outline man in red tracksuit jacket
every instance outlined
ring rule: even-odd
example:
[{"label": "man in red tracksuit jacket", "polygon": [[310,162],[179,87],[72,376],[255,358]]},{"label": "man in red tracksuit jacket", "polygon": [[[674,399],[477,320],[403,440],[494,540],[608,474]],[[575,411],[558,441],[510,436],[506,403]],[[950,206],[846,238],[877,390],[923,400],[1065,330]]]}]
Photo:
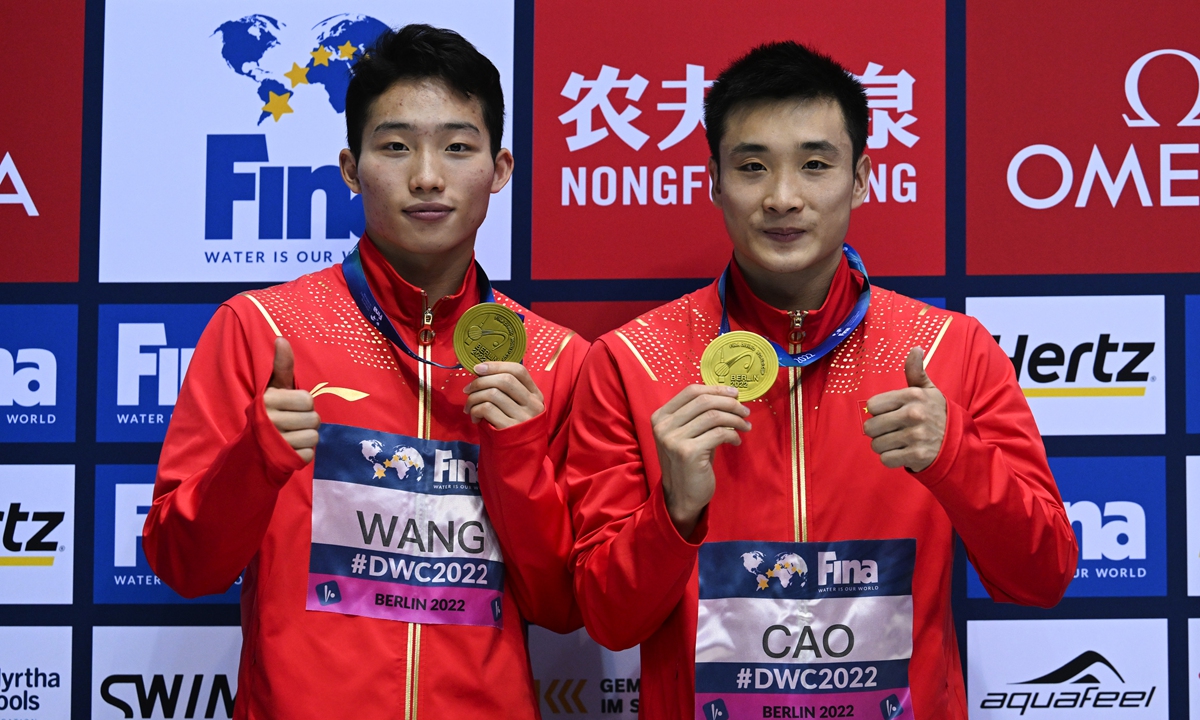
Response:
[{"label": "man in red tracksuit jacket", "polygon": [[144,529],[144,549],[154,572],[185,597],[225,591],[245,569],[242,597],[243,640],[235,718],[359,718],[536,717],[538,710],[525,639],[525,620],[564,632],[579,626],[567,563],[572,543],[570,519],[555,480],[564,460],[566,412],[587,343],[496,293],[493,300],[522,315],[529,344],[523,360],[458,368],[452,340],[459,316],[493,294],[472,252],[491,195],[504,187],[514,166],[510,152],[500,147],[504,103],[496,68],[456,33],[415,25],[384,33],[354,67],[347,99],[348,150],[342,150],[342,175],[363,200],[367,232],[344,264],[231,299],[219,308],[196,348],[161,454],[154,502]]},{"label": "man in red tracksuit jacket", "polygon": [[[722,72],[705,101],[713,195],[733,244],[733,260],[721,281],[650,312],[595,341],[585,361],[572,409],[566,477],[575,530],[575,589],[588,631],[612,650],[642,644],[641,716],[717,720],[757,717],[966,718],[965,691],[949,601],[955,532],[995,600],[1042,606],[1056,604],[1073,575],[1077,548],[1035,425],[1008,359],[977,320],[870,286],[864,266],[845,239],[851,210],[863,203],[868,181],[866,97],[859,82],[834,61],[791,42],[760,46]],[[775,343],[780,373],[760,398],[740,404],[736,388],[701,385],[701,358],[708,344],[728,330],[751,331]],[[754,378],[750,356],[725,354],[715,370],[744,385]]]}]

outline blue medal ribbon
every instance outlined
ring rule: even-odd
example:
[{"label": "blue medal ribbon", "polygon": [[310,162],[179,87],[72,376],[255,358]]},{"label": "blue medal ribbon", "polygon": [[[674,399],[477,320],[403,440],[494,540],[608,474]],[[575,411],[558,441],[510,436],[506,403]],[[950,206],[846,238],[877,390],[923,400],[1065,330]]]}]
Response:
[{"label": "blue medal ribbon", "polygon": [[[422,358],[412,351],[402,338],[383,310],[369,286],[362,266],[358,243],[342,264],[342,271],[353,299],[363,316],[385,337],[410,357],[420,362],[444,369],[453,370],[462,368],[462,364],[446,365]],[[495,296],[489,280],[482,266],[475,262],[478,290],[483,302],[495,302]]]},{"label": "blue medal ribbon", "polygon": [[[856,329],[865,317],[870,303],[871,287],[865,266],[859,254],[849,245],[844,243],[842,250],[851,268],[861,273],[864,281],[863,288],[855,305],[845,320],[826,338],[810,351],[792,355],[776,342],[765,337],[776,352],[780,365],[784,367],[803,367],[813,364],[830,352]],[[728,279],[732,271],[732,262],[723,273],[718,283],[718,293],[722,309],[719,336],[729,332],[730,328],[726,300],[726,288]]]}]

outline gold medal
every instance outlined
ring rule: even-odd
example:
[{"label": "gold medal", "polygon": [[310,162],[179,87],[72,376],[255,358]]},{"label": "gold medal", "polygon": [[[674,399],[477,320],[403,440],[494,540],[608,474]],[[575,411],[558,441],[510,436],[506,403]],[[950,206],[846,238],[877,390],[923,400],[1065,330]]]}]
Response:
[{"label": "gold medal", "polygon": [[719,336],[708,345],[701,358],[701,374],[705,384],[710,386],[723,385],[734,387],[739,391],[738,400],[744,402],[757,399],[766,393],[775,382],[780,367],[776,353],[768,341],[755,333],[744,331],[732,331]]},{"label": "gold medal", "polygon": [[521,362],[526,349],[526,335],[522,320],[517,314],[505,306],[495,303],[481,303],[470,308],[462,315],[456,325],[453,338],[455,353],[461,365],[470,372],[478,363],[497,362]]}]

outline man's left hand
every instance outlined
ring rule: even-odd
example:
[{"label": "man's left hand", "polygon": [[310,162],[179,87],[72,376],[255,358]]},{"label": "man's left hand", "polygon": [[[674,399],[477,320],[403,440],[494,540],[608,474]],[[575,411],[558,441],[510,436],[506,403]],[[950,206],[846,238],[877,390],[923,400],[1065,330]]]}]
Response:
[{"label": "man's left hand", "polygon": [[939,453],[945,433],[947,411],[945,398],[928,377],[924,369],[924,350],[914,346],[906,359],[905,370],[908,388],[882,393],[871,398],[867,404],[867,411],[873,416],[863,424],[864,432],[872,438],[871,447],[879,455],[884,465],[891,468],[905,467],[914,472],[920,472],[931,465]]},{"label": "man's left hand", "polygon": [[491,362],[475,366],[476,378],[463,389],[468,395],[464,411],[470,414],[474,423],[486,420],[497,429],[505,429],[535,417],[544,411],[544,397],[526,368],[519,363],[507,362]]}]

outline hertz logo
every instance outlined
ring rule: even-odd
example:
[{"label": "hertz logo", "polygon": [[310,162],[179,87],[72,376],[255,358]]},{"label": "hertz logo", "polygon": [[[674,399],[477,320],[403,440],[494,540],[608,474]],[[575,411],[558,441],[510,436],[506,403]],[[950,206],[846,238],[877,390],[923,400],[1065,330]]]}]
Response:
[{"label": "hertz logo", "polygon": [[[1145,383],[1151,380],[1149,373],[1138,370],[1142,363],[1153,354],[1156,346],[1155,342],[1114,342],[1109,333],[1099,335],[1095,342],[1083,342],[1069,349],[1056,343],[1046,341],[1029,350],[1029,334],[1018,335],[1014,351],[1010,357],[1019,382],[1025,373],[1034,384],[1049,384],[1060,380],[1070,384],[1088,381],[1088,376],[1101,386],[1075,385],[1039,388],[1026,386],[1023,393],[1028,397],[1140,397],[1146,394]],[[1110,385],[1110,383],[1140,383],[1137,385]],[[1113,359],[1117,353],[1125,354],[1125,358]],[[1001,335],[993,335],[996,342],[1001,343]]]},{"label": "hertz logo", "polygon": [[[47,536],[61,524],[65,517],[65,512],[28,512],[21,510],[21,503],[11,503],[7,511],[0,511],[0,520],[4,520],[4,526],[2,543],[5,550],[14,553],[34,553],[57,552],[60,548],[57,542],[46,540]],[[0,566],[52,566],[55,558],[53,555],[19,555],[15,556],[0,556]],[[33,523],[42,523],[24,543],[17,539],[17,529],[32,518]]]}]

